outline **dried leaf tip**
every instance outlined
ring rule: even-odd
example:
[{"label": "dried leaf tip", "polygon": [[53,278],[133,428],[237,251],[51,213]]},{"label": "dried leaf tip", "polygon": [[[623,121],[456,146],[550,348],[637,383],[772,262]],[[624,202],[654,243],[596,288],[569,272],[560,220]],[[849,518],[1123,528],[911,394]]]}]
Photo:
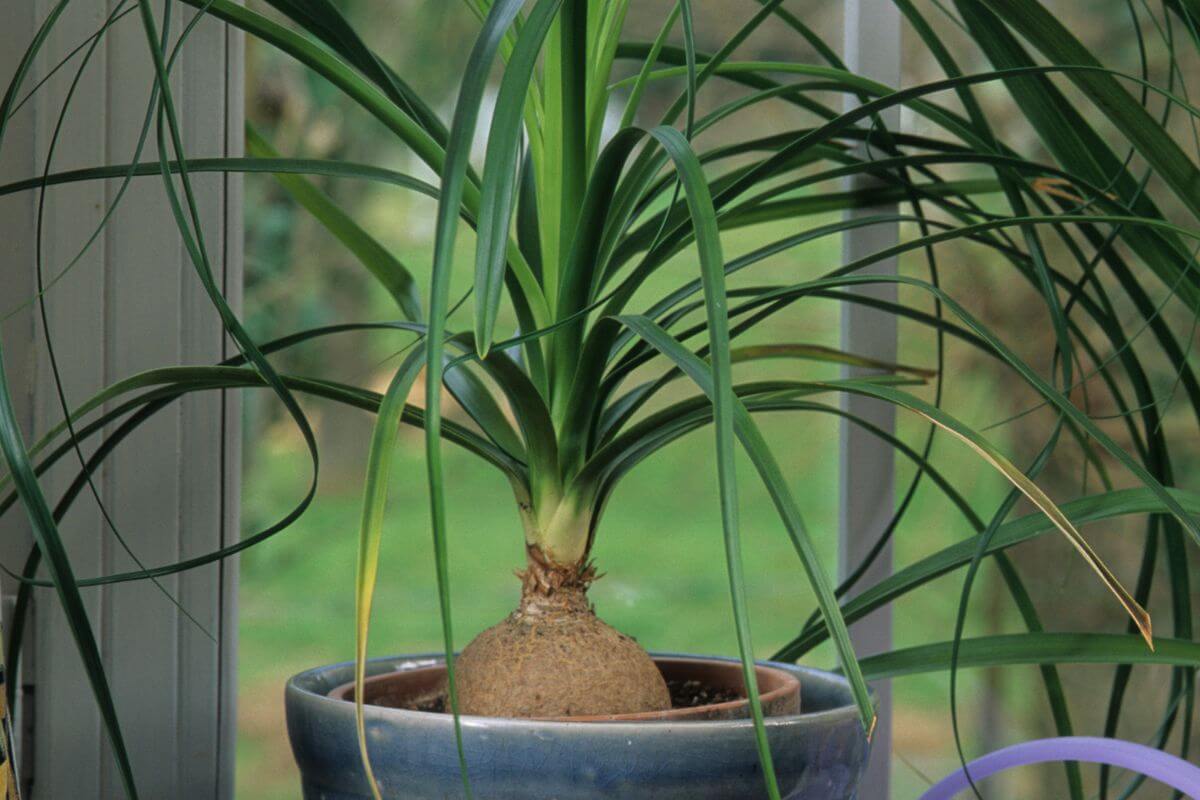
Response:
[{"label": "dried leaf tip", "polygon": [[1151,652],[1155,651],[1152,628],[1152,620],[1148,612],[1143,609],[1140,617],[1135,621],[1142,636]]},{"label": "dried leaf tip", "polygon": [[1152,653],[1155,649],[1153,638],[1153,625],[1151,615],[1143,607],[1130,597],[1125,596],[1122,603]]}]

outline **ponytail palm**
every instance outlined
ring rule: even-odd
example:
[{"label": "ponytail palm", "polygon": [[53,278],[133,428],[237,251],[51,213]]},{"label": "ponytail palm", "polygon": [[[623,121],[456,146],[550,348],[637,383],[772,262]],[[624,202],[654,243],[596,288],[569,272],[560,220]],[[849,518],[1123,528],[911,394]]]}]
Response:
[{"label": "ponytail palm", "polygon": [[[1169,314],[1200,314],[1200,270],[1196,270],[1200,184],[1191,125],[1196,115],[1173,48],[1195,47],[1198,22],[1189,3],[1166,3],[1145,48],[1169,52],[1164,85],[1107,67],[1035,0],[964,0],[947,9],[989,63],[985,71],[965,72],[922,10],[896,2],[944,76],[924,85],[892,88],[855,74],[780,0],[734,4],[746,20],[715,53],[698,50],[690,1],[671,4],[653,41],[626,39],[627,0],[466,0],[481,24],[448,123],[370,48],[330,0],[268,0],[287,25],[228,0],[185,0],[300,62],[343,92],[438,175],[436,186],[374,165],[281,157],[252,130],[246,159],[189,159],[183,151],[168,82],[173,59],[146,0],[138,1],[160,88],[147,112],[160,141],[158,162],[103,166],[0,187],[4,194],[69,181],[162,174],[186,246],[202,280],[212,275],[187,180],[194,172],[268,172],[333,234],[394,298],[396,321],[315,329],[275,342],[254,342],[215,290],[209,292],[241,354],[223,365],[164,368],[112,386],[27,449],[2,402],[0,433],[12,485],[40,534],[23,579],[32,584],[42,557],[72,619],[100,701],[111,701],[76,594],[79,586],[164,575],[231,555],[286,528],[310,503],[312,492],[278,522],[231,547],[175,564],[96,578],[74,578],[35,476],[87,437],[101,437],[100,459],[140,422],[187,392],[238,387],[267,387],[282,401],[309,443],[316,482],[317,447],[295,393],[313,394],[377,413],[364,484],[357,580],[357,684],[361,687],[395,436],[400,422],[423,428],[451,709],[458,713],[448,566],[443,439],[464,448],[498,469],[510,483],[533,567],[584,574],[613,488],[643,460],[696,429],[710,427],[733,616],[768,790],[777,797],[756,685],[738,522],[737,449],[743,450],[774,505],[818,606],[780,655],[793,660],[830,638],[868,733],[875,719],[865,677],[954,668],[963,628],[924,649],[882,654],[859,666],[845,624],[949,571],[968,567],[962,610],[980,561],[997,558],[1030,636],[973,640],[964,651],[970,664],[1039,663],[1059,728],[1069,725],[1055,663],[1090,659],[1180,665],[1193,656],[1187,563],[1170,566],[1176,625],[1167,647],[1154,652],[1146,580],[1130,593],[1077,529],[1081,523],[1143,513],[1177,547],[1200,540],[1199,499],[1176,484],[1144,351],[1168,365],[1190,414],[1200,420],[1200,394],[1187,341],[1166,322]],[[908,495],[924,479],[958,506],[975,538],[914,564],[844,604],[817,552],[784,472],[756,420],[766,412],[830,412],[871,430],[873,424],[830,405],[841,394],[865,395],[908,412],[931,426],[922,450],[873,428],[918,467]],[[946,375],[796,341],[745,342],[770,319],[829,301],[871,304],[942,343],[948,335],[977,350],[1038,394],[1057,422],[1031,467],[1019,468],[982,432],[937,403]],[[1005,549],[1050,530],[1066,538],[1131,621],[1123,643],[1046,635]],[[958,240],[984,247],[1014,286],[1034,287],[1054,335],[1048,370],[1031,367],[1010,344],[1021,333],[987,325],[939,285],[935,247]],[[408,268],[312,182],[314,175],[385,183],[438,198],[428,297]],[[279,374],[266,355],[317,337],[380,328],[405,331],[412,338],[382,394],[325,379]],[[866,226],[899,223],[914,232],[891,249],[788,282],[725,284],[781,253]],[[1142,486],[1054,504],[1036,480],[1062,440],[1077,441],[1094,464],[1118,467]],[[1013,490],[999,511],[974,509],[928,459],[935,430],[978,456],[980,469],[1002,474]],[[768,22],[815,46],[823,63],[738,60],[741,45]],[[1032,156],[1003,140],[975,93],[1002,86],[1039,140]],[[704,149],[701,133],[754,129],[754,116],[767,104],[803,110],[816,124]],[[768,377],[761,364],[782,359],[799,368],[812,360],[873,368],[875,377],[837,380]],[[1122,414],[1128,447],[1073,402],[1072,390],[1101,384]],[[794,231],[734,259],[724,253],[729,231],[783,221]],[[874,264],[910,251],[926,254],[930,278],[872,274]],[[648,88],[664,82],[683,88],[657,118],[642,106]],[[920,120],[922,135],[885,129],[879,115],[900,106]],[[881,301],[851,289],[882,282],[900,285],[916,300]],[[672,258],[691,264],[693,278],[664,292],[655,288]],[[817,222],[817,214],[894,203],[902,212]],[[0,110],[0,133],[23,84],[18,73]],[[485,121],[480,108],[499,64],[495,112]],[[443,419],[443,387],[471,422]],[[842,192],[837,180],[871,175],[873,188]],[[473,275],[469,296],[451,297],[452,275]],[[1007,513],[1022,496],[1037,513],[1011,522]],[[830,91],[858,99],[851,112],[827,105]],[[459,259],[456,241],[473,233],[473,258]],[[1131,326],[1113,283],[1138,311]],[[471,164],[471,144],[483,133],[483,160]],[[407,402],[423,373],[424,403]],[[470,309],[470,323],[456,329],[457,308]],[[1181,690],[1192,703],[1192,684],[1178,672]],[[110,714],[119,762],[128,765]],[[368,771],[361,701],[358,728]],[[1113,686],[1114,721],[1124,693]],[[937,382],[932,403],[919,387]],[[82,462],[84,480],[99,461]]]}]

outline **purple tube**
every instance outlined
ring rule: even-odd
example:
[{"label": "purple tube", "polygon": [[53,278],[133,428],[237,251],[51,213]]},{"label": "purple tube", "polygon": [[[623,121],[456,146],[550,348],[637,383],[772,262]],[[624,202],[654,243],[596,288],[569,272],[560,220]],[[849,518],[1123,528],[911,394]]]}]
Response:
[{"label": "purple tube", "polygon": [[[1143,745],[1109,738],[1089,737],[1064,737],[1031,741],[1004,748],[982,757],[969,764],[971,779],[977,780],[1014,767],[1050,762],[1069,761],[1105,764],[1137,772],[1180,791],[1193,800],[1200,800],[1200,768],[1168,753]],[[936,784],[923,795],[921,800],[950,800],[969,786],[965,771],[959,770]]]}]

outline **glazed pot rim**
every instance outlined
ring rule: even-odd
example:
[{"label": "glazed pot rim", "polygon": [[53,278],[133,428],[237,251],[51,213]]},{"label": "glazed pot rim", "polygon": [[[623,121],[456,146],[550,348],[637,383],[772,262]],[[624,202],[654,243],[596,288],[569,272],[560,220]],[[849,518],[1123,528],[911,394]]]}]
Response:
[{"label": "glazed pot rim", "polygon": [[[699,733],[705,730],[729,730],[753,727],[753,719],[701,720],[668,719],[583,721],[579,720],[507,718],[460,715],[461,725],[472,727],[502,727],[535,730],[576,730],[584,727],[597,732],[608,730],[628,733],[651,726],[674,726]],[[285,692],[304,695],[309,702],[328,706],[343,713],[353,713],[353,702],[327,696],[330,691],[346,681],[330,677],[341,672],[353,675],[354,661],[346,661],[304,670],[288,680]],[[830,708],[804,711],[803,700],[800,713],[766,717],[763,722],[768,728],[785,727],[801,723],[808,725],[834,724],[859,715],[853,702]],[[386,656],[367,659],[368,677],[394,671],[405,671],[444,664],[444,655],[439,652],[408,655]],[[849,693],[849,683],[841,674],[780,662],[759,660],[757,666],[779,669],[799,679],[803,688],[805,681],[828,685],[833,684]],[[450,714],[418,711],[391,707],[368,705],[365,711],[370,718],[393,720],[398,723],[435,720],[450,725],[454,721]],[[739,664],[741,659],[719,656],[709,656],[686,653],[651,651],[651,657],[699,661],[716,661]],[[871,690],[872,703],[878,704],[877,694]]]}]

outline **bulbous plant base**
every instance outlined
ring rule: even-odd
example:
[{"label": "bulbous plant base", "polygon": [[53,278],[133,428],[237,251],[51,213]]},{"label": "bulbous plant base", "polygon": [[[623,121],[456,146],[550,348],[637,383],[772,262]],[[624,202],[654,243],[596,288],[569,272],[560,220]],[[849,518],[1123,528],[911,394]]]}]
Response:
[{"label": "bulbous plant base", "polygon": [[596,575],[590,565],[559,566],[549,563],[534,546],[530,548],[529,568],[521,574],[523,584],[521,604],[508,618],[481,633],[464,649],[455,662],[459,707],[462,714],[486,716],[539,718],[623,714],[670,709],[671,700],[666,681],[648,654],[638,643],[598,618],[586,599],[586,588]]}]

